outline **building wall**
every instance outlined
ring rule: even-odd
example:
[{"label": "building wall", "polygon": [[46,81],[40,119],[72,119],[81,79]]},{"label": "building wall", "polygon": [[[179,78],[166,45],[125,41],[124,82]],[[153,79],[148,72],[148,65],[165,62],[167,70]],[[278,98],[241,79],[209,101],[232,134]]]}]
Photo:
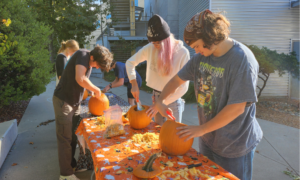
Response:
[{"label": "building wall", "polygon": [[[183,41],[183,36],[185,27],[190,19],[197,13],[209,8],[209,0],[188,0],[190,1],[183,0],[179,0],[179,39]],[[191,48],[184,43],[184,44],[188,49],[190,52],[190,56],[192,57],[195,53],[194,49]]]},{"label": "building wall", "polygon": [[152,15],[157,14],[161,16],[168,24],[170,28],[171,33],[173,33],[176,39],[177,38],[178,40],[179,36],[179,11],[178,13],[179,7],[179,0],[145,0],[144,3],[145,9],[145,13],[146,15],[151,17]]},{"label": "building wall", "polygon": [[[299,8],[291,9],[290,6],[290,0],[245,0],[241,1],[231,0],[211,0],[211,10],[214,12],[226,11],[225,15],[231,22],[231,37],[242,43],[251,45],[252,44],[260,47],[265,46],[272,50],[276,50],[281,53],[289,53],[291,46],[291,39],[299,39]],[[287,74],[280,78],[276,72],[270,78],[267,83],[267,86],[263,92],[262,96],[289,96],[290,83],[290,76]]]}]

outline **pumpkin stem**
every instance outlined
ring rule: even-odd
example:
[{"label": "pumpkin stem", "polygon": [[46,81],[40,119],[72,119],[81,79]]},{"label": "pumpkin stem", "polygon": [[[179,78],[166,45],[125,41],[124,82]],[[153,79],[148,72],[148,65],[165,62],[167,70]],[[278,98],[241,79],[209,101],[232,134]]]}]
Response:
[{"label": "pumpkin stem", "polygon": [[154,154],[149,158],[145,164],[145,165],[142,169],[147,172],[149,172],[153,171],[153,170],[152,166],[157,157],[161,156],[160,155],[160,153],[156,153]]}]

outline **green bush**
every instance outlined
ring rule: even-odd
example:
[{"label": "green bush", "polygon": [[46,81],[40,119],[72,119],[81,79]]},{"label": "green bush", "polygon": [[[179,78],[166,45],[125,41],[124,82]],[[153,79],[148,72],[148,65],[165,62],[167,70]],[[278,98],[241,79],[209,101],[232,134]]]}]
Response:
[{"label": "green bush", "polygon": [[290,54],[279,53],[275,50],[271,50],[266,47],[261,48],[255,45],[248,45],[248,48],[252,51],[256,58],[259,64],[259,71],[258,78],[262,80],[264,85],[256,87],[260,90],[257,96],[259,98],[262,92],[266,86],[268,80],[271,73],[278,71],[279,76],[281,76],[287,72],[292,73],[290,74],[294,77],[299,78],[299,62],[298,62],[296,57],[296,53],[294,52],[288,53]]},{"label": "green bush", "polygon": [[[52,66],[49,59],[48,44],[48,37],[51,33],[50,28],[41,23],[37,22],[36,19],[37,15],[31,12],[25,1],[13,0],[1,0],[0,5],[0,78],[0,107],[10,104],[13,101],[26,100],[32,97],[32,96],[41,94],[46,90],[45,86],[49,83],[52,76],[51,72]],[[11,20],[11,24],[6,24],[3,22]]]}]

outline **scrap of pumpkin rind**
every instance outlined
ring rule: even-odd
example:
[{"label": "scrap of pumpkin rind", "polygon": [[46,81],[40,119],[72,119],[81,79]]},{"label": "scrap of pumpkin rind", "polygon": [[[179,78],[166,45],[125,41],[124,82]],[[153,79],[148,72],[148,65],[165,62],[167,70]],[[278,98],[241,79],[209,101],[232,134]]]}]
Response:
[{"label": "scrap of pumpkin rind", "polygon": [[163,174],[159,176],[161,179],[166,180],[166,176]]},{"label": "scrap of pumpkin rind", "polygon": [[120,170],[115,173],[118,175],[119,175],[123,173],[123,172],[124,171]]},{"label": "scrap of pumpkin rind", "polygon": [[173,180],[181,180],[181,178],[178,174]]},{"label": "scrap of pumpkin rind", "polygon": [[161,173],[163,174],[169,174],[173,175],[177,172],[170,170],[166,170]]},{"label": "scrap of pumpkin rind", "polygon": [[173,167],[174,165],[171,161],[167,161],[169,162],[166,162],[167,166],[169,167]]}]

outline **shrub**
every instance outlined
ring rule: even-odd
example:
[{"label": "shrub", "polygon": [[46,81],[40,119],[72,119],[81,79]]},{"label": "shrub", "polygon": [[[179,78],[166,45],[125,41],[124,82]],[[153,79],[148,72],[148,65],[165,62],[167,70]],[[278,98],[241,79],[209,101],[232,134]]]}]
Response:
[{"label": "shrub", "polygon": [[[7,105],[12,101],[26,100],[35,95],[39,95],[46,90],[46,86],[50,81],[52,75],[51,72],[52,66],[49,59],[49,53],[47,49],[48,41],[48,37],[51,32],[50,28],[36,21],[36,14],[32,13],[25,1],[11,0],[1,0],[0,5],[0,85],[0,107]],[[11,24],[7,25],[7,22],[11,19]]]}]

